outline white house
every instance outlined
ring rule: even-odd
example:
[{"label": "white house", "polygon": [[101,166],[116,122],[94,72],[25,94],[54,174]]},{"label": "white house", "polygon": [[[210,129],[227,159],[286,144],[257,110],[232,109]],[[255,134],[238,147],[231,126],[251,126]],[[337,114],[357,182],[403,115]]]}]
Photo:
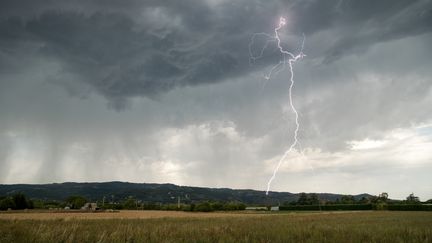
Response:
[{"label": "white house", "polygon": [[90,210],[94,211],[100,209],[97,207],[97,203],[86,203],[82,208],[81,206],[81,210]]}]

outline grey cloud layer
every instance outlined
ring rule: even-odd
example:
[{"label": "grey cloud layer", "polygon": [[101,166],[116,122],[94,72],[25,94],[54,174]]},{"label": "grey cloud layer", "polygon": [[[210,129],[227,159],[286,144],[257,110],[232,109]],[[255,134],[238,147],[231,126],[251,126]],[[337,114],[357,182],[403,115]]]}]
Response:
[{"label": "grey cloud layer", "polygon": [[[288,17],[294,22],[291,32],[298,35],[304,32],[308,36],[327,31],[332,34],[331,39],[323,39],[319,46],[307,46],[313,54],[309,57],[331,62],[347,53],[363,51],[374,43],[432,31],[432,5],[430,0],[368,1],[276,1],[266,2],[254,1],[224,2],[213,4],[202,1],[189,0],[187,1],[132,1],[122,4],[116,1],[85,1],[74,5],[60,1],[43,1],[37,4],[33,1],[3,1],[1,11],[3,18],[0,23],[2,64],[10,70],[10,58],[20,62],[19,55],[23,48],[37,48],[35,55],[40,55],[61,63],[65,75],[74,76],[67,84],[60,76],[59,81],[67,87],[77,87],[76,83],[82,83],[106,97],[115,108],[122,108],[130,97],[142,96],[153,97],[177,87],[220,82],[249,72],[247,44],[252,33],[266,30],[271,31],[278,15],[292,14]],[[268,58],[259,64],[263,66],[276,60]]]}]

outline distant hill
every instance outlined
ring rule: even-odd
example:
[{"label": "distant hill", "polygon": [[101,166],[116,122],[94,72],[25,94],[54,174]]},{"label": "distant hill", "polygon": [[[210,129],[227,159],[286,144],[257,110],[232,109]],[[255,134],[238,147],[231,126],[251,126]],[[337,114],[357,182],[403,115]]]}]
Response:
[{"label": "distant hill", "polygon": [[[264,191],[251,190],[245,189],[211,188],[200,187],[180,186],[172,184],[137,183],[119,182],[84,183],[65,182],[67,183],[41,184],[18,184],[4,185],[0,184],[0,196],[10,195],[19,192],[23,193],[33,199],[37,199],[61,201],[72,195],[80,195],[94,201],[98,200],[101,201],[105,196],[105,201],[117,201],[122,200],[131,196],[144,202],[159,203],[176,203],[179,196],[181,201],[187,203],[205,201],[211,200],[216,201],[237,201],[245,203],[249,205],[270,204],[276,204],[290,201],[294,201],[298,199],[298,194],[286,192],[270,192],[270,196],[266,196]],[[343,196],[343,194],[318,193],[320,199],[332,200],[333,201]],[[366,194],[361,194],[353,196],[358,200],[372,195]]]}]

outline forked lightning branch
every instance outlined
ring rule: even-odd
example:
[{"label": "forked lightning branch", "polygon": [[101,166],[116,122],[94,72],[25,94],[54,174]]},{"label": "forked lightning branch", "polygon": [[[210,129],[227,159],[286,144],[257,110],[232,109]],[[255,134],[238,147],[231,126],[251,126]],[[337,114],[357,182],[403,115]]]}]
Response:
[{"label": "forked lightning branch", "polygon": [[[254,62],[259,59],[263,57],[265,51],[272,42],[275,42],[277,49],[281,55],[281,60],[276,64],[271,67],[264,77],[268,81],[275,75],[286,68],[287,65],[290,75],[290,84],[288,92],[289,92],[289,104],[292,110],[295,115],[295,128],[293,136],[293,141],[289,147],[284,153],[278,162],[276,166],[273,171],[273,173],[267,184],[266,195],[268,195],[272,181],[274,180],[279,169],[281,165],[285,160],[291,151],[294,149],[298,142],[298,133],[300,125],[298,113],[293,103],[292,95],[292,91],[294,86],[294,77],[293,64],[304,57],[303,51],[305,38],[303,35],[303,38],[299,54],[296,55],[291,52],[286,50],[282,47],[279,32],[286,24],[286,18],[281,17],[278,24],[274,30],[274,32],[272,35],[265,33],[255,33],[252,37],[249,45],[250,61]],[[254,55],[253,48],[254,43],[258,36],[263,36],[266,40],[262,48],[258,51],[258,55]]]}]

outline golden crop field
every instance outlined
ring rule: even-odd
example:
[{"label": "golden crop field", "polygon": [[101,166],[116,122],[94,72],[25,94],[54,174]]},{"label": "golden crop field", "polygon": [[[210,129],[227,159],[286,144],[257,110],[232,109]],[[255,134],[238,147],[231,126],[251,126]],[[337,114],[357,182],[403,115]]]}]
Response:
[{"label": "golden crop field", "polygon": [[0,242],[432,242],[432,212],[390,212],[386,211],[305,213],[250,213],[196,213],[161,211],[122,211],[115,213],[57,213],[47,212],[37,213],[29,212],[0,214]]},{"label": "golden crop field", "polygon": [[150,210],[141,211],[135,210],[124,210],[112,212],[89,212],[71,211],[67,212],[63,211],[53,211],[42,210],[38,211],[34,211],[6,212],[0,213],[0,220],[4,219],[11,220],[21,220],[25,219],[38,220],[44,220],[63,219],[67,220],[74,219],[141,219],[164,218],[210,218],[233,217],[248,217],[253,216],[257,217],[264,216],[269,216],[272,214],[256,212],[222,212],[194,212],[172,211]]}]

